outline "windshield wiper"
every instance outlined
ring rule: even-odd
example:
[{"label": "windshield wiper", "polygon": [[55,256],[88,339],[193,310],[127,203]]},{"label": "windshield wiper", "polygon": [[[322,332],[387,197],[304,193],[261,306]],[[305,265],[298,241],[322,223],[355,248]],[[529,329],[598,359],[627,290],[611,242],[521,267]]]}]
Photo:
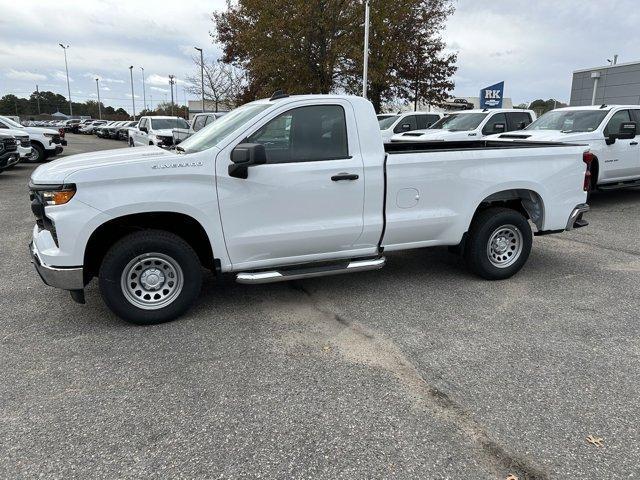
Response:
[{"label": "windshield wiper", "polygon": [[186,153],[185,149],[181,146],[179,146],[179,145],[175,147],[175,150],[180,153],[182,154]]}]

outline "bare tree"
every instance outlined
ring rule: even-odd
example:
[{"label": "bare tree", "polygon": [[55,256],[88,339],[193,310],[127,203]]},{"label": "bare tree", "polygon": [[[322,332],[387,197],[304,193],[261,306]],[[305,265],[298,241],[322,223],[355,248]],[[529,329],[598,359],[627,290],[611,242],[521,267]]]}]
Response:
[{"label": "bare tree", "polygon": [[[214,103],[215,112],[218,112],[220,108],[229,109],[235,108],[238,104],[244,85],[244,77],[235,67],[216,61],[210,60],[205,58],[204,63],[204,98]],[[186,90],[190,93],[202,96],[201,79],[200,71],[201,67],[200,56],[194,56],[193,61],[197,68],[197,73],[186,77],[187,85]]]}]

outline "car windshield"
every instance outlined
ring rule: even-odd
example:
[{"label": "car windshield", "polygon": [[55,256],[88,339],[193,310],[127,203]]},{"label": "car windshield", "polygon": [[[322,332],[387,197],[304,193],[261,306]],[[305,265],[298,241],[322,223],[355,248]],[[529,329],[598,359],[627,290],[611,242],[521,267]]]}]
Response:
[{"label": "car windshield", "polygon": [[580,110],[558,111],[547,112],[526,128],[526,130],[551,130],[560,131],[565,133],[578,132],[590,132],[596,130],[609,112],[608,110]]},{"label": "car windshield", "polygon": [[151,126],[153,130],[157,130],[179,128],[189,128],[188,123],[183,119],[179,118],[171,119],[151,119]]},{"label": "car windshield", "polygon": [[234,110],[213,123],[211,123],[181,143],[177,150],[186,153],[192,153],[202,151],[218,145],[222,140],[251,120],[262,112],[271,107],[271,104],[259,103],[252,103]]},{"label": "car windshield", "polygon": [[18,123],[7,117],[2,117],[3,122],[7,124],[10,128],[15,129],[23,129],[24,127]]},{"label": "car windshield", "polygon": [[439,120],[430,127],[432,129],[445,129],[451,131],[467,131],[476,129],[488,115],[487,113],[459,113],[450,115]]},{"label": "car windshield", "polygon": [[396,115],[392,115],[387,117],[379,118],[379,125],[381,130],[385,130],[391,127],[395,121],[400,117]]}]

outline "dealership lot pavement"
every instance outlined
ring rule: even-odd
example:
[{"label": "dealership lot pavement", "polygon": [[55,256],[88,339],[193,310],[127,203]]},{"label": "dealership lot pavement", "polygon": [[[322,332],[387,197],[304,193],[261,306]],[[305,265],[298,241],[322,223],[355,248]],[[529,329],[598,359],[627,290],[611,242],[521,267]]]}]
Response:
[{"label": "dealership lot pavement", "polygon": [[[640,190],[594,194],[588,229],[536,239],[529,263],[516,278],[491,284],[467,274],[460,259],[441,248],[390,255],[383,271],[264,286],[244,286],[208,275],[197,307],[179,321],[155,327],[133,327],[115,318],[101,302],[95,281],[87,289],[87,305],[75,305],[66,293],[45,287],[29,264],[27,247],[33,222],[26,187],[32,166],[21,165],[0,175],[0,360],[0,477],[93,478],[161,477],[362,479],[379,478],[507,478],[632,478],[640,473],[640,352],[638,310],[640,302]],[[120,142],[70,135],[66,154],[125,146]],[[603,438],[602,448],[586,442],[588,435]]]}]

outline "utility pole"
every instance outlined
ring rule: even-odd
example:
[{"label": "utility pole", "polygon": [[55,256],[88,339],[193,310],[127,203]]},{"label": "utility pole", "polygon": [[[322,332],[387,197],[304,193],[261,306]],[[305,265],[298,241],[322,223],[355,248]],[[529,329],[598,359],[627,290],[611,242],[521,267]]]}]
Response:
[{"label": "utility pole", "polygon": [[99,83],[99,79],[97,78],[95,79],[96,83],[97,91],[98,104],[99,116],[99,120],[101,120],[101,103],[100,98]]},{"label": "utility pole", "polygon": [[133,69],[133,65],[128,68],[130,69],[131,85],[132,106],[133,110],[133,120],[135,121],[136,114],[135,111],[135,99],[134,94],[133,77],[132,73]]},{"label": "utility pole", "polygon": [[363,79],[362,96],[367,99],[368,70],[369,43],[369,31],[370,13],[370,9],[369,0],[365,0],[365,27],[364,50],[363,73]]},{"label": "utility pole", "polygon": [[204,80],[204,70],[203,53],[203,49],[198,47],[194,47],[196,50],[200,52],[201,70],[201,82],[202,104],[202,111],[204,114],[205,110],[205,101]]},{"label": "utility pole", "polygon": [[40,105],[39,98],[39,89],[37,83],[36,86],[36,97],[37,103],[38,115],[41,115]]},{"label": "utility pole", "polygon": [[146,98],[145,79],[144,72],[144,68],[142,67],[140,67],[142,72],[142,76],[143,94],[143,104],[144,110],[147,110]]},{"label": "utility pole", "polygon": [[175,79],[175,75],[169,75],[169,81],[171,92],[171,116],[174,116],[174,102],[173,85],[175,84],[174,77]]},{"label": "utility pole", "polygon": [[62,48],[64,52],[65,64],[66,75],[68,90],[68,94],[70,113],[70,117],[74,116],[73,115],[72,108],[72,102],[70,90],[70,84],[67,59],[66,51],[69,47],[69,45],[64,46],[61,42],[60,45],[61,49]]}]

